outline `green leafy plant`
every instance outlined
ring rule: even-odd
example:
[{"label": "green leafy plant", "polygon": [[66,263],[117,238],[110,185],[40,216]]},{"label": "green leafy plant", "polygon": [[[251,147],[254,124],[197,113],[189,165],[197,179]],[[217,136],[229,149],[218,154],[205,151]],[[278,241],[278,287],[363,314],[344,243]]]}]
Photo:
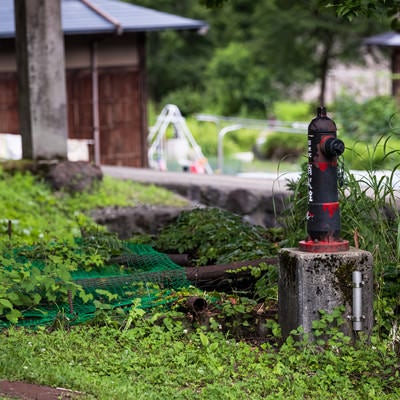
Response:
[{"label": "green leafy plant", "polygon": [[151,244],[161,252],[170,252],[189,253],[195,265],[223,264],[235,261],[258,259],[277,254],[278,243],[281,239],[281,232],[276,229],[266,229],[260,226],[254,226],[242,221],[240,216],[215,208],[200,208],[192,210],[183,211],[175,222],[165,227]]},{"label": "green leafy plant", "polygon": [[292,133],[273,132],[265,136],[265,140],[257,147],[256,152],[259,158],[271,160],[285,160],[296,161],[306,154],[306,144],[305,135],[301,135]]},{"label": "green leafy plant", "polygon": [[396,169],[399,161],[399,157],[398,151],[400,144],[399,138],[393,134],[389,134],[374,140],[373,145],[369,142],[356,141],[349,139],[344,139],[346,146],[346,150],[343,156],[344,161],[348,168],[355,170],[373,170]]},{"label": "green leafy plant", "polygon": [[[2,283],[0,290],[0,316],[5,316],[10,322],[15,323],[22,317],[22,313],[34,309],[40,305],[67,304],[77,295],[83,303],[93,299],[92,295],[85,292],[79,284],[75,283],[71,274],[79,269],[89,271],[93,269],[101,269],[115,252],[115,248],[109,245],[117,240],[102,241],[91,237],[80,241],[39,243],[34,245],[22,247],[13,247],[4,242],[0,242],[1,255],[0,260],[1,267],[0,276]],[[109,293],[103,290],[103,296]],[[84,252],[82,252],[82,241],[84,246]]]},{"label": "green leafy plant", "polygon": [[83,399],[102,399],[121,398],[128,399],[161,398],[192,399],[225,398],[229,392],[229,399],[237,400],[249,395],[254,399],[305,398],[325,398],[328,392],[331,399],[349,398],[392,399],[398,397],[400,392],[398,366],[398,357],[388,349],[387,343],[374,337],[372,346],[361,343],[357,345],[321,346],[309,342],[301,343],[290,337],[284,344],[271,347],[268,342],[258,346],[251,342],[234,340],[221,331],[212,331],[199,328],[188,332],[179,320],[174,320],[175,312],[163,318],[135,317],[135,329],[120,330],[111,326],[82,326],[68,330],[58,329],[50,333],[40,329],[35,332],[18,329],[10,329],[0,336],[2,378],[27,381],[79,390]]},{"label": "green leafy plant", "polygon": [[21,243],[26,244],[41,241],[52,241],[62,237],[67,240],[80,236],[82,227],[102,229],[86,214],[89,210],[111,206],[133,206],[144,203],[148,204],[183,205],[188,204],[182,198],[173,194],[167,190],[127,181],[121,181],[105,177],[95,192],[89,193],[77,193],[73,195],[61,192],[53,193],[48,185],[30,173],[21,173],[9,174],[0,169],[0,203],[2,207],[2,217],[0,221],[0,241],[12,239],[13,244]]},{"label": "green leafy plant", "polygon": [[320,309],[320,318],[315,320],[312,322],[313,334],[316,340],[316,344],[320,346],[328,346],[337,348],[341,348],[343,346],[349,345],[351,341],[350,337],[344,335],[344,334],[341,330],[341,328],[345,322],[343,315],[345,310],[344,305],[336,308],[330,313]]},{"label": "green leafy plant", "polygon": [[[71,307],[72,300],[77,299],[84,303],[92,299],[92,295],[85,292],[80,285],[73,281],[72,274],[79,269],[84,271],[101,270],[112,257],[120,255],[123,251],[123,244],[115,236],[107,233],[104,228],[96,224],[83,212],[95,207],[102,207],[113,204],[113,200],[120,205],[133,205],[151,200],[156,202],[167,203],[177,198],[169,192],[152,187],[113,180],[109,177],[91,193],[80,193],[73,196],[66,193],[53,193],[47,185],[38,178],[28,173],[19,173],[9,174],[0,169],[0,202],[4,218],[0,223],[0,277],[2,284],[0,291],[0,316],[12,323],[16,323],[27,313],[44,316],[41,306],[47,305]],[[104,309],[110,301],[111,293],[104,292],[97,297],[103,297],[105,301],[96,300],[96,307]]]},{"label": "green leafy plant", "polygon": [[118,180],[105,176],[102,181],[97,190],[91,193],[75,193],[71,195],[64,193],[62,195],[63,202],[67,208],[83,211],[87,211],[99,208],[103,208],[109,206],[116,206],[125,207],[143,204],[155,205],[159,204],[166,205],[183,206],[187,204],[186,200],[165,189],[157,187],[153,185],[145,185],[135,182],[127,180]]},{"label": "green leafy plant", "polygon": [[395,99],[390,96],[381,96],[372,98],[361,103],[356,102],[353,97],[344,95],[338,98],[334,105],[334,119],[340,129],[341,134],[359,140],[364,140],[371,141],[388,134],[398,127],[396,115],[399,111]]},{"label": "green leafy plant", "polygon": [[69,294],[73,295],[78,294],[84,302],[89,299],[80,286],[73,283],[70,274],[74,267],[73,261],[50,253],[47,256],[47,263],[37,263],[33,260],[24,259],[21,253],[17,259],[7,248],[3,247],[0,260],[2,267],[0,271],[0,277],[2,284],[0,291],[0,316],[5,316],[10,322],[15,323],[22,317],[22,312],[36,307],[42,302],[53,303],[59,301],[67,303]]}]

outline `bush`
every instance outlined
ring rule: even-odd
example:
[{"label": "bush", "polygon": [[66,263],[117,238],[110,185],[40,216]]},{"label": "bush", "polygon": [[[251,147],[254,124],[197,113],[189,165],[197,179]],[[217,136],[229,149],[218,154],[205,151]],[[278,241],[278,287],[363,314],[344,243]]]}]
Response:
[{"label": "bush", "polygon": [[283,133],[278,132],[267,135],[265,139],[255,150],[256,156],[261,159],[276,160],[298,160],[303,155],[307,155],[307,143],[306,134],[303,135],[291,133]]},{"label": "bush", "polygon": [[244,128],[233,132],[226,139],[231,141],[236,144],[240,151],[251,151],[261,131],[258,130]]},{"label": "bush", "polygon": [[188,253],[195,265],[223,264],[238,261],[257,259],[275,255],[278,248],[277,243],[282,239],[280,229],[276,228],[267,229],[244,222],[240,216],[215,208],[201,208],[188,211],[183,211],[175,222],[165,227],[151,245],[159,251],[167,253]]},{"label": "bush", "polygon": [[398,131],[397,114],[399,110],[395,99],[390,96],[381,96],[373,98],[362,103],[357,103],[351,96],[342,96],[334,103],[334,119],[343,134],[357,140],[364,140],[368,141]]},{"label": "bush", "polygon": [[203,102],[204,96],[197,91],[190,87],[184,87],[169,93],[163,98],[161,103],[164,106],[168,104],[173,104],[177,106],[181,112],[182,116],[187,116],[196,112],[197,112],[203,108]]},{"label": "bush", "polygon": [[277,120],[286,121],[309,121],[315,117],[314,113],[310,104],[305,102],[276,102],[273,106],[273,110],[274,116]]}]

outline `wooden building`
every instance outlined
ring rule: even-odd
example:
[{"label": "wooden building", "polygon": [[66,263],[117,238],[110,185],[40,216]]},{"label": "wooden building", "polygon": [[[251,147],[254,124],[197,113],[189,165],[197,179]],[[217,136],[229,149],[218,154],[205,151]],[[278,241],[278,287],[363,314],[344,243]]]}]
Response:
[{"label": "wooden building", "polygon": [[[203,22],[157,11],[116,0],[61,0],[61,12],[64,37],[68,118],[68,138],[73,139],[80,139],[91,141],[91,159],[105,165],[120,165],[138,167],[147,167],[147,137],[148,133],[146,108],[147,104],[146,87],[146,32],[170,29],[177,30],[200,30],[206,28],[207,24]],[[0,0],[0,133],[20,133],[18,114],[18,97],[15,46],[14,0]]]},{"label": "wooden building", "polygon": [[391,62],[392,84],[392,95],[400,102],[400,33],[396,32],[387,32],[379,35],[372,36],[364,40],[364,44],[368,46],[372,46],[385,47],[391,49]]}]

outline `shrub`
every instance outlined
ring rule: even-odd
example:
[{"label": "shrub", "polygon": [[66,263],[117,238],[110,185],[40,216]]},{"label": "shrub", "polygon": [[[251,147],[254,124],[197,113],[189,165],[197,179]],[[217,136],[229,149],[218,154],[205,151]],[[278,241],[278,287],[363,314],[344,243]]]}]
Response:
[{"label": "shrub", "polygon": [[165,105],[169,104],[173,104],[177,106],[180,110],[183,116],[187,116],[196,112],[197,112],[203,108],[204,96],[197,91],[193,88],[189,87],[184,87],[168,93],[168,95],[163,98],[161,104]]},{"label": "shrub", "polygon": [[234,143],[236,144],[239,149],[239,151],[251,151],[260,133],[260,131],[259,130],[249,129],[244,128],[237,131],[232,132],[229,139]]},{"label": "shrub", "polygon": [[310,121],[315,116],[312,108],[310,104],[305,102],[276,102],[273,106],[273,112],[274,116],[277,120],[286,121]]},{"label": "shrub", "polygon": [[157,249],[162,252],[169,252],[188,253],[196,265],[221,264],[237,261],[257,259],[277,254],[278,247],[277,242],[281,240],[281,229],[266,229],[259,226],[254,226],[244,222],[240,216],[215,208],[199,208],[181,213],[176,222],[166,226],[152,244]]},{"label": "shrub", "polygon": [[276,132],[267,135],[264,142],[255,149],[255,153],[259,159],[280,160],[284,159],[289,160],[296,160],[303,155],[307,155],[307,143],[306,134],[303,135],[291,133],[286,133]]},{"label": "shrub", "polygon": [[334,104],[334,119],[343,134],[357,140],[370,140],[394,132],[398,127],[397,119],[398,107],[394,98],[390,96],[381,96],[373,98],[362,103],[357,103],[352,97],[344,95],[338,98]]},{"label": "shrub", "polygon": [[[218,142],[218,132],[224,127],[219,124],[198,121],[194,118],[187,118],[187,124],[195,139],[201,148],[204,155],[209,158],[217,156]],[[240,152],[247,151],[251,151],[252,147],[256,141],[259,131],[250,129],[239,129],[241,130],[231,132],[224,137],[223,142],[223,151],[225,156]]]}]

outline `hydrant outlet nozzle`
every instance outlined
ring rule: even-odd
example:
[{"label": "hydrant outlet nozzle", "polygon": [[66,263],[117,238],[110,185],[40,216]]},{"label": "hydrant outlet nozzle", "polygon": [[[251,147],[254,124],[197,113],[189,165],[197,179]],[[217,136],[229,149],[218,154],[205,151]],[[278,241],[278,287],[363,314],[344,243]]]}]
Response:
[{"label": "hydrant outlet nozzle", "polygon": [[324,146],[322,150],[327,157],[337,157],[343,154],[344,150],[345,150],[345,146],[342,140],[336,138],[330,137],[332,138],[329,138],[325,141]]}]

